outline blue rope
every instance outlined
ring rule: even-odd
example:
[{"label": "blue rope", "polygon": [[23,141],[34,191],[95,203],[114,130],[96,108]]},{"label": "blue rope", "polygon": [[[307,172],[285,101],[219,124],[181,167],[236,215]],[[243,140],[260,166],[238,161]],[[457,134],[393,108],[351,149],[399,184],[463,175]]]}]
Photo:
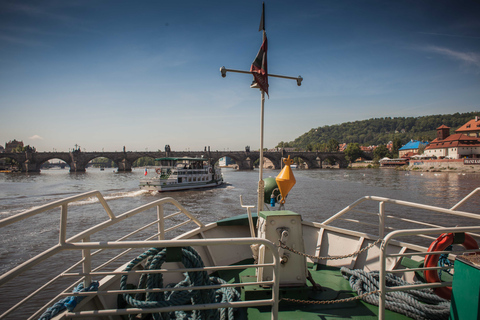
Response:
[{"label": "blue rope", "polygon": [[[454,265],[453,264],[448,258],[448,254],[445,253],[440,255],[438,263],[438,266],[442,267],[449,266],[449,267]],[[444,270],[440,270],[438,271],[439,275],[440,280],[441,279],[442,273],[443,271],[453,276],[452,272],[451,274],[451,269],[448,269]],[[452,245],[450,245],[444,250],[447,251],[452,251]]]},{"label": "blue rope", "polygon": [[[69,311],[73,311],[76,306],[80,301],[84,299],[84,296],[71,296],[60,300],[53,305],[53,306],[49,308],[40,316],[39,320],[48,320],[61,312],[66,309]],[[79,284],[76,288],[74,288],[73,292],[80,292],[97,291],[99,285],[98,281],[93,281],[89,287],[84,288],[83,282]]]},{"label": "blue rope", "polygon": [[[427,319],[446,320],[449,318],[450,310],[450,302],[434,294],[431,289],[423,289],[419,290],[397,291],[386,293],[386,300],[385,307],[390,310],[403,314],[411,318],[421,320]],[[348,279],[352,289],[356,291],[358,295],[374,291],[379,289],[379,271],[374,271],[369,273],[362,270],[353,270],[342,266],[341,271],[345,279]],[[386,285],[390,287],[408,285],[404,280],[392,274],[386,274]],[[375,293],[363,298],[364,301],[374,305],[379,305],[379,294]]]},{"label": "blue rope", "polygon": [[[232,288],[221,288],[216,290],[212,289],[176,291],[159,292],[133,295],[129,294],[123,294],[124,299],[129,305],[139,308],[154,308],[189,304],[193,305],[198,304],[207,304],[217,302],[237,301],[240,300],[240,293],[236,290]],[[185,312],[179,311],[168,313],[152,314],[153,319],[234,319],[234,308],[228,308],[228,310],[223,309],[195,310],[191,312]],[[167,252],[165,248],[150,248],[129,263],[124,271],[130,271],[136,266],[145,261],[145,270],[153,270],[160,269],[162,265],[166,260],[166,254]],[[165,288],[173,288],[197,286],[204,286],[216,284],[227,283],[221,279],[214,277],[209,277],[206,271],[185,272],[185,279],[176,284],[169,284]],[[186,268],[203,268],[204,264],[199,254],[192,247],[184,247],[182,250],[182,257],[181,261]],[[145,273],[140,277],[137,289],[144,289],[163,288],[163,277],[161,273],[149,274]],[[126,290],[128,275],[121,276],[120,287],[121,290]],[[134,315],[129,316],[133,319]]]}]

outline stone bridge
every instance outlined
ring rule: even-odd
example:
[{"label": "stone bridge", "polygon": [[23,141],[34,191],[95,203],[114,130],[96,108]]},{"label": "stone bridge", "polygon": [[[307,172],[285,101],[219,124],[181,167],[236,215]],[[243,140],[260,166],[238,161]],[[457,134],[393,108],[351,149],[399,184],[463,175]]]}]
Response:
[{"label": "stone bridge", "polygon": [[[5,158],[9,158],[14,160],[21,165],[22,172],[40,172],[40,168],[43,163],[53,159],[59,159],[65,161],[70,167],[70,172],[85,172],[87,164],[91,161],[97,158],[106,158],[115,162],[118,167],[118,171],[123,172],[131,171],[133,162],[140,158],[145,157],[157,158],[164,157],[195,157],[208,159],[212,163],[216,163],[221,157],[228,157],[234,160],[238,166],[238,170],[253,170],[255,161],[260,157],[259,151],[209,151],[189,151],[147,152],[128,151],[116,152],[83,152],[79,151],[69,152],[52,152],[0,153],[0,159]],[[307,152],[298,151],[288,152],[283,149],[276,151],[265,151],[263,157],[271,161],[274,169],[282,168],[281,159],[290,155],[291,158],[299,157],[305,162],[308,169],[322,168],[323,162],[328,159],[338,164],[342,168],[346,168],[348,165],[343,152]]]}]

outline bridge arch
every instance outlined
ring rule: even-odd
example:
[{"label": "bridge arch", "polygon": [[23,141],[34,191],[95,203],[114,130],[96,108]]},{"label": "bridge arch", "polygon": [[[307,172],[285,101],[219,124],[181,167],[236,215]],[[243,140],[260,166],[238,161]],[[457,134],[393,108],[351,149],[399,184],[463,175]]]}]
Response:
[{"label": "bridge arch", "polygon": [[[101,167],[113,168],[118,167],[117,163],[112,159],[107,157],[101,156],[95,156],[97,157],[93,157],[91,160],[87,162],[86,167],[93,165],[93,166],[98,165]],[[103,159],[101,160],[99,162],[99,159]]]},{"label": "bridge arch", "polygon": [[311,159],[311,157],[306,157],[304,156],[298,155],[294,158],[298,158],[301,159],[304,163],[306,167],[305,169],[309,169],[316,168],[319,166],[317,165],[319,164],[312,162],[316,160],[315,159]]},{"label": "bridge arch", "polygon": [[[130,160],[132,163],[132,167],[143,167],[145,163],[149,163],[145,165],[150,165],[152,162],[154,166],[155,164],[155,159],[159,157],[157,157],[152,155],[139,155],[135,157],[131,157]],[[148,160],[137,162],[138,160],[142,159],[142,160],[146,158]]]},{"label": "bridge arch", "polygon": [[238,154],[226,152],[225,153],[221,152],[215,152],[215,154],[210,154],[210,159],[212,164],[216,164],[220,159],[224,157],[228,157],[234,161],[238,167],[238,170],[246,170],[253,169],[253,162],[247,157],[248,158],[243,157]]},{"label": "bridge arch", "polygon": [[22,170],[22,164],[23,164],[25,160],[25,156],[22,154],[18,154],[14,153],[10,154],[0,153],[0,160],[2,169],[8,169],[17,170]]},{"label": "bridge arch", "polygon": [[[56,166],[60,166],[62,169],[66,167],[70,168],[70,162],[58,157],[51,157],[41,162],[39,162],[36,164],[39,169],[41,170],[46,167],[51,168],[49,167]],[[62,162],[63,163],[59,165],[53,164],[51,164],[51,160],[61,160]],[[50,163],[49,165],[45,165],[48,161]],[[58,163],[60,163],[59,161]]]},{"label": "bridge arch", "polygon": [[[268,159],[272,164],[272,169],[281,169],[281,159],[280,162],[278,157],[273,155],[269,153],[264,153],[264,159]],[[259,157],[256,158],[259,159]],[[265,167],[265,162],[264,165]]]}]

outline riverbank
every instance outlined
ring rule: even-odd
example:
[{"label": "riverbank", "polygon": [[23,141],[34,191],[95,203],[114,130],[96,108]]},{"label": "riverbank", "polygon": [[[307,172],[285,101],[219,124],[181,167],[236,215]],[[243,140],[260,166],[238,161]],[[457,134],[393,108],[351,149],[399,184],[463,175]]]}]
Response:
[{"label": "riverbank", "polygon": [[[449,172],[472,173],[480,173],[480,163],[474,164],[464,162],[464,159],[444,159],[440,160],[411,160],[409,165],[394,167],[386,167],[381,169],[391,169],[407,171],[432,172]],[[348,168],[355,169],[361,169],[380,168],[379,166],[372,163],[362,162],[352,163]],[[477,161],[480,161],[478,158]]]},{"label": "riverbank", "polygon": [[439,172],[451,172],[474,173],[480,173],[480,163],[476,163],[479,159],[476,161],[469,161],[470,159],[442,159],[440,160],[410,160],[409,165],[404,169],[411,171]]}]

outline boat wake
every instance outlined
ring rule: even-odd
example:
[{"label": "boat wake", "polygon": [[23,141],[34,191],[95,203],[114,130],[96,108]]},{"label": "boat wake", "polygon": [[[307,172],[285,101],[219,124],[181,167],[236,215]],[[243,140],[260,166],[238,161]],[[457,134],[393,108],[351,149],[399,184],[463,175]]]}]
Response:
[{"label": "boat wake", "polygon": [[[110,193],[112,194],[103,195],[103,196],[106,201],[115,200],[126,198],[133,198],[147,194],[150,194],[150,192],[146,190],[137,190],[133,191],[121,192]],[[80,206],[87,205],[99,202],[98,198],[94,197],[89,198],[84,200],[71,203],[70,205],[75,206]]]}]

